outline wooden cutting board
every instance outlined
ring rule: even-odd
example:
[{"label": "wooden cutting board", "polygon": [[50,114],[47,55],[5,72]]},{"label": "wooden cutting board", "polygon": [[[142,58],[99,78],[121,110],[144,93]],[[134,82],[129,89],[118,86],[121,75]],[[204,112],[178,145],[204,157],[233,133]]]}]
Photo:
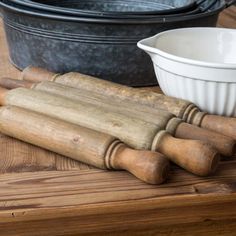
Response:
[{"label": "wooden cutting board", "polygon": [[[162,235],[236,235],[236,156],[223,161],[218,171],[214,176],[206,178],[200,178],[192,175],[172,165],[172,174],[166,184],[159,186],[153,186],[145,184],[125,172],[111,172],[101,171],[61,156],[41,149],[2,135],[0,135],[0,225],[1,235],[15,235],[20,236],[35,235],[76,235],[84,233],[94,235],[132,235]],[[3,75],[19,78],[20,72],[9,64],[7,51],[1,23],[0,28],[0,68]],[[220,26],[236,28],[236,7],[232,7],[223,13],[220,18]]]}]

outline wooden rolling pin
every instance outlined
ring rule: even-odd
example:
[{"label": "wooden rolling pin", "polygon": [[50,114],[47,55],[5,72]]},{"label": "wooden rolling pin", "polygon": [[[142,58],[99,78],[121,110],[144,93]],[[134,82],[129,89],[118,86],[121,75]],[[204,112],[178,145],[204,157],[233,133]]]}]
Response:
[{"label": "wooden rolling pin", "polygon": [[167,111],[174,114],[179,118],[187,122],[225,135],[236,139],[236,118],[231,118],[213,115],[208,114],[200,111],[194,104],[184,100],[178,99],[153,92],[147,92],[146,90],[142,90],[129,87],[117,84],[107,81],[98,79],[94,77],[85,75],[78,73],[69,73],[62,75],[53,73],[43,69],[34,67],[28,67],[23,71],[22,78],[29,81],[37,82],[49,80],[64,84],[76,88],[82,88],[92,92],[95,92],[107,95],[116,99],[118,98],[125,101],[130,101],[152,107],[154,109],[161,109]]},{"label": "wooden rolling pin", "polygon": [[159,184],[166,180],[169,170],[169,162],[163,155],[155,152],[135,150],[129,148],[123,143],[110,135],[69,123],[34,112],[25,109],[12,106],[4,106],[0,108],[0,132],[10,136],[63,155],[90,165],[103,169],[112,170],[110,169],[121,170],[119,169],[127,170],[140,179],[151,184]]},{"label": "wooden rolling pin", "polygon": [[136,103],[131,104],[118,99],[118,101],[113,99],[111,100],[107,99],[107,96],[97,93],[88,91],[83,89],[76,89],[62,84],[46,81],[39,83],[35,83],[27,81],[11,79],[12,78],[0,78],[0,86],[11,89],[19,87],[31,88],[31,89],[49,92],[50,93],[59,95],[80,102],[84,102],[98,106],[106,109],[110,111],[119,113],[130,117],[137,118],[144,120],[144,121],[156,124],[156,123],[163,129],[165,129],[175,137],[178,138],[193,139],[205,141],[209,143],[219,151],[222,155],[227,156],[231,156],[235,153],[236,147],[236,141],[228,137],[214,132],[209,130],[204,129],[185,123],[179,119],[175,118],[167,112],[162,112],[162,111],[145,106],[134,104]]},{"label": "wooden rolling pin", "polygon": [[169,134],[161,129],[158,125],[146,122],[141,120],[128,117],[121,114],[110,112],[104,109],[81,102],[77,103],[72,100],[68,99],[42,91],[38,91],[24,88],[20,88],[9,90],[1,88],[0,91],[0,105],[11,105],[20,107],[44,114],[49,116],[63,120],[92,129],[109,134],[118,138],[125,143],[134,148],[147,150],[158,151],[162,153],[178,165],[195,174],[202,176],[208,175],[215,171],[221,155],[209,144],[201,141],[193,140],[183,140],[174,138]]}]

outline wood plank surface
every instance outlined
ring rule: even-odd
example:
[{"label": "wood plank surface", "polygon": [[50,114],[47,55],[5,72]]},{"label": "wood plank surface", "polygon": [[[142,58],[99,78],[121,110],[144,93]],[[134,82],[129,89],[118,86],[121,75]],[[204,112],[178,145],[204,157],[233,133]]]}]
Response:
[{"label": "wood plank surface", "polygon": [[[0,235],[15,235],[19,236],[36,235],[77,235],[81,234],[98,235],[172,235],[236,235],[236,157],[226,159],[222,162],[218,171],[214,176],[203,178],[192,175],[175,166],[172,166],[172,173],[166,184],[159,186],[152,186],[143,183],[126,172],[113,172],[101,171],[55,154],[2,135],[0,135],[0,173],[6,173],[0,175]],[[1,75],[19,78],[20,72],[9,64],[2,23],[0,29],[0,63]],[[236,21],[235,17],[236,7],[231,7],[221,14],[218,26],[236,28]]]},{"label": "wood plank surface", "polygon": [[[0,177],[1,194],[0,199],[0,226],[1,232],[6,232],[10,235],[15,235],[13,230],[17,229],[18,235],[43,235],[50,232],[50,235],[69,235],[73,233],[94,233],[151,229],[158,229],[182,224],[203,224],[231,220],[236,220],[236,187],[235,183],[236,175],[236,162],[224,162],[215,176],[202,179],[178,169],[174,170],[167,184],[160,186],[153,186],[142,183],[128,174],[120,172],[108,172],[91,170],[80,172],[75,171],[67,172],[41,172],[40,175],[36,173],[6,174]],[[33,231],[37,228],[37,232]]]}]

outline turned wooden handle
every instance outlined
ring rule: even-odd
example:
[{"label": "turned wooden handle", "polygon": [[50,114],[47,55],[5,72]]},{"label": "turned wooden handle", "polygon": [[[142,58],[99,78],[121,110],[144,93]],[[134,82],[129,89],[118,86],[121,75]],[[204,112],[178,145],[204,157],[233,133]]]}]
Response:
[{"label": "turned wooden handle", "polygon": [[3,105],[1,106],[5,105],[5,98],[9,90],[5,88],[1,87],[0,88],[0,105]]},{"label": "turned wooden handle", "polygon": [[197,175],[202,176],[206,176],[213,173],[217,168],[218,164],[220,160],[220,155],[211,145],[201,141],[195,140],[191,140],[177,139],[166,133],[162,138],[162,139],[157,148],[157,150],[169,157],[173,162],[185,169]]},{"label": "turned wooden handle", "polygon": [[176,138],[201,140],[206,142],[210,144],[219,151],[222,155],[227,156],[232,156],[235,154],[236,150],[236,141],[233,139],[224,135],[205,129],[185,123],[180,123],[182,124],[179,124],[175,132],[175,136]]},{"label": "turned wooden handle", "polygon": [[204,128],[223,134],[232,138],[236,140],[236,118],[225,117],[221,116],[213,115],[205,115],[201,123],[201,127]]},{"label": "turned wooden handle", "polygon": [[6,77],[2,77],[1,79],[0,77],[0,86],[5,88],[8,89],[13,89],[21,87],[27,88],[31,88],[35,83],[29,81],[23,80],[19,80]]},{"label": "turned wooden handle", "polygon": [[45,69],[37,67],[29,66],[28,67],[24,69],[21,75],[22,76],[22,80],[31,81],[35,83],[36,82],[47,81],[51,81],[57,74],[51,72]]},{"label": "turned wooden handle", "polygon": [[52,118],[46,116],[41,114],[17,107],[11,106],[0,107],[0,132],[26,142],[30,143],[71,158],[102,169],[123,169],[130,172],[140,179],[151,184],[160,184],[167,178],[169,169],[169,162],[163,155],[155,152],[132,150],[115,138],[110,135],[99,132],[93,130]]},{"label": "turned wooden handle", "polygon": [[170,167],[168,159],[163,155],[156,152],[147,151],[141,150],[136,150],[128,148],[123,145],[116,151],[110,161],[112,168],[117,169],[121,169],[126,170],[131,173],[138,178],[149,184],[160,184],[164,182],[167,178],[169,173]]}]

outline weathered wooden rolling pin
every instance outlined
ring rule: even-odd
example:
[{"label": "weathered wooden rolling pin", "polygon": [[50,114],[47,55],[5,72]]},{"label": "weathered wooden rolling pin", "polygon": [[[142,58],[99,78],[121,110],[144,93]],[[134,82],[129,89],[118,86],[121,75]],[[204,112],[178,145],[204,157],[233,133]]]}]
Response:
[{"label": "weathered wooden rolling pin", "polygon": [[0,105],[11,105],[20,107],[41,113],[52,117],[60,119],[89,128],[102,132],[107,133],[118,138],[125,143],[134,148],[147,150],[158,151],[162,153],[178,165],[195,174],[203,176],[212,173],[216,168],[220,158],[220,156],[214,147],[205,142],[194,140],[185,140],[173,138],[171,135],[161,129],[158,125],[146,122],[141,120],[128,117],[121,114],[110,112],[104,109],[81,102],[77,103],[70,99],[68,99],[42,91],[38,91],[24,88],[20,88],[9,90],[1,88],[0,91]]},{"label": "weathered wooden rolling pin", "polygon": [[148,183],[155,184],[159,184],[166,180],[169,170],[169,160],[162,155],[156,152],[137,150],[130,149],[130,148],[113,136],[76,125],[21,108],[12,106],[4,106],[0,108],[0,132],[10,136],[55,152],[102,169],[113,170],[111,169],[119,170],[123,169],[130,172],[140,179]]},{"label": "weathered wooden rolling pin", "polygon": [[236,118],[231,118],[212,115],[202,112],[193,104],[187,101],[166,96],[153,92],[148,92],[145,90],[139,90],[129,87],[113,83],[108,81],[97,79],[94,77],[89,76],[78,73],[68,73],[63,75],[57,74],[52,73],[40,68],[29,67],[24,70],[22,77],[25,81],[26,80],[37,82],[48,80],[53,81],[77,88],[82,88],[94,92],[105,94],[116,99],[118,98],[125,101],[130,101],[152,107],[154,109],[160,109],[168,111],[187,122],[216,132],[221,133],[230,137],[236,139]]},{"label": "weathered wooden rolling pin", "polygon": [[93,92],[88,91],[83,89],[76,89],[62,84],[46,81],[39,83],[34,83],[29,81],[17,80],[9,78],[0,78],[0,86],[11,89],[13,88],[22,87],[30,88],[36,90],[45,91],[50,93],[59,95],[80,102],[84,102],[98,106],[106,109],[110,111],[119,113],[134,118],[138,118],[151,123],[158,124],[160,128],[165,129],[175,137],[178,138],[193,139],[205,141],[209,143],[215,147],[219,152],[225,156],[231,156],[235,153],[236,145],[236,141],[228,137],[214,132],[209,130],[204,129],[185,123],[181,120],[176,118],[170,113],[151,108],[146,106],[142,106],[135,104],[130,105],[130,103],[114,99],[110,100],[105,95]]}]

